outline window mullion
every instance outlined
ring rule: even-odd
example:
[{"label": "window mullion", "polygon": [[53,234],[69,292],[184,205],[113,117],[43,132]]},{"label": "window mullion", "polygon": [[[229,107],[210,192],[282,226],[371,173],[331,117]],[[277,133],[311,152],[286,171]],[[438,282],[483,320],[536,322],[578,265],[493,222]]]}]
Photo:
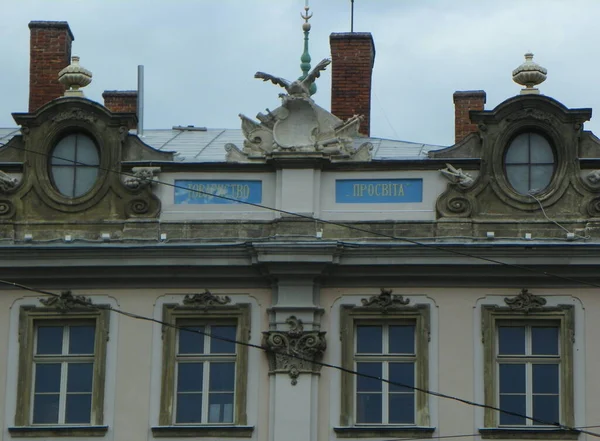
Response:
[{"label": "window mullion", "polygon": [[67,378],[68,362],[64,360],[61,364],[61,375],[60,388],[59,403],[59,407],[58,424],[65,424],[66,410],[66,400]]},{"label": "window mullion", "polygon": [[209,389],[208,391],[209,384],[210,368],[211,363],[208,361],[204,361],[203,366],[203,373],[202,396],[202,414],[201,419],[202,423],[209,423],[208,418],[209,412],[208,408],[209,402]]}]

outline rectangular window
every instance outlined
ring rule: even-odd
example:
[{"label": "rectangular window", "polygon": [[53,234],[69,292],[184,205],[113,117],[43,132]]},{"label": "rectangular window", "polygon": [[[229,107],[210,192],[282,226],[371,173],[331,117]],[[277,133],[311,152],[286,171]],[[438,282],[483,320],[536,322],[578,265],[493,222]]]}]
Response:
[{"label": "rectangular window", "polygon": [[[521,324],[514,325],[510,322],[499,322],[497,330],[498,343],[497,352],[499,407],[510,412],[531,416],[538,420],[552,423],[560,421],[560,342],[559,327],[557,323]],[[506,413],[500,411],[498,424],[505,426],[539,425],[544,424]]]},{"label": "rectangular window", "polygon": [[[380,308],[356,306],[343,306],[341,319],[342,339],[342,367],[368,375],[364,376],[342,373],[342,412],[340,420],[341,428],[335,429],[340,434],[349,428],[348,437],[351,433],[357,436],[358,432],[352,432],[352,428],[416,426],[429,427],[428,395],[414,388],[427,389],[428,379],[429,309],[427,305],[389,307],[383,314]],[[382,381],[377,378],[389,379],[393,384]]]},{"label": "rectangular window", "polygon": [[533,311],[516,311],[501,307],[483,307],[483,339],[485,359],[484,374],[484,385],[485,403],[505,411],[485,410],[485,428],[500,428],[539,427],[543,429],[555,423],[574,426],[573,401],[572,349],[574,328],[572,307],[564,306],[539,308]]},{"label": "rectangular window", "polygon": [[51,308],[22,307],[20,317],[20,347],[17,410],[15,418],[15,427],[32,426],[79,426],[83,427],[103,426],[104,385],[106,356],[106,344],[108,336],[108,311],[91,308],[77,308],[64,312]]},{"label": "rectangular window", "polygon": [[229,341],[219,340],[219,337],[231,340],[236,340],[236,324],[221,324],[195,323],[187,324],[180,322],[185,328],[178,330],[178,336],[176,362],[176,400],[175,423],[189,424],[216,423],[234,423],[236,344]]},{"label": "rectangular window", "polygon": [[356,345],[354,358],[356,371],[372,376],[386,378],[398,385],[392,384],[366,377],[356,376],[356,424],[415,424],[415,392],[413,388],[415,384],[416,354],[415,347],[415,323],[375,325],[371,324],[357,324],[355,332]]},{"label": "rectangular window", "polygon": [[248,342],[249,322],[249,305],[238,305],[212,306],[201,309],[182,305],[169,304],[164,306],[164,320],[177,327],[165,327],[163,331],[163,375],[159,423],[161,427],[174,426],[242,426],[246,424],[246,405],[247,347],[234,341]]}]

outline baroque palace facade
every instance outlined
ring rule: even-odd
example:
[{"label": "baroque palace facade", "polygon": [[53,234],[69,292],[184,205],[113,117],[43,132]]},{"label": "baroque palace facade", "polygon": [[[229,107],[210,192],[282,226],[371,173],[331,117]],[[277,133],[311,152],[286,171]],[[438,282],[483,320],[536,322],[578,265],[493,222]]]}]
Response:
[{"label": "baroque palace facade", "polygon": [[600,140],[583,128],[591,109],[570,109],[535,89],[547,74],[530,57],[512,74],[526,89],[487,111],[484,91],[455,92],[456,143],[448,148],[369,137],[370,83],[375,51],[370,33],[332,34],[332,113],[311,100],[312,86],[329,59],[293,82],[262,73],[256,76],[284,88],[281,107],[243,120],[241,131],[185,127],[136,133],[136,92],[106,91],[104,105],[84,98],[80,90],[92,77],[71,55],[72,32],[66,22],[31,22],[30,112],[12,114],[18,128],[0,130],[0,432],[4,441],[15,438],[136,440],[193,437],[215,440],[224,438],[282,441],[450,437],[510,439],[584,439],[595,435],[584,427],[600,423],[599,396],[600,331],[593,326],[593,316],[599,314]]}]

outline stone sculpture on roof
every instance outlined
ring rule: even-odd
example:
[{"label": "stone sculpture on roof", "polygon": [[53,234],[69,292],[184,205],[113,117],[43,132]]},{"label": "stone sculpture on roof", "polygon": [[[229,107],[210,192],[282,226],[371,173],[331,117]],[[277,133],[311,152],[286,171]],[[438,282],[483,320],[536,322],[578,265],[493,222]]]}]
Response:
[{"label": "stone sculpture on roof", "polygon": [[244,115],[240,115],[242,122],[242,130],[245,138],[243,150],[232,144],[226,145],[228,162],[262,162],[273,157],[304,157],[313,156],[329,158],[333,160],[370,161],[372,145],[364,142],[357,150],[353,147],[354,139],[359,136],[358,130],[362,116],[357,115],[344,121],[317,105],[310,96],[310,86],[325,68],[330,64],[330,60],[324,59],[302,80],[289,81],[266,73],[257,72],[255,78],[269,81],[286,89],[287,93],[279,94],[283,105],[271,112],[268,108],[266,112],[257,114],[258,123]]}]

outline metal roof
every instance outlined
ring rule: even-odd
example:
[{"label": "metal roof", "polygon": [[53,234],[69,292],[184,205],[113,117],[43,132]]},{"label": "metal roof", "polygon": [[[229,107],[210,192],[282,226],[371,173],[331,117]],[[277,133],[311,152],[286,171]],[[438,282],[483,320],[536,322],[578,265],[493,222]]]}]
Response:
[{"label": "metal roof", "polygon": [[[244,139],[242,129],[201,129],[192,127],[188,128],[144,130],[141,141],[158,150],[176,152],[176,160],[186,162],[196,162],[200,163],[213,162],[225,162],[225,145],[230,143],[242,148]],[[374,148],[372,153],[374,161],[393,160],[427,160],[427,151],[441,149],[447,146],[441,146],[371,137],[360,137],[354,139],[354,147],[358,148],[361,144],[368,142],[372,144]],[[0,128],[0,143],[6,143],[13,136],[19,134],[19,128]]]}]

